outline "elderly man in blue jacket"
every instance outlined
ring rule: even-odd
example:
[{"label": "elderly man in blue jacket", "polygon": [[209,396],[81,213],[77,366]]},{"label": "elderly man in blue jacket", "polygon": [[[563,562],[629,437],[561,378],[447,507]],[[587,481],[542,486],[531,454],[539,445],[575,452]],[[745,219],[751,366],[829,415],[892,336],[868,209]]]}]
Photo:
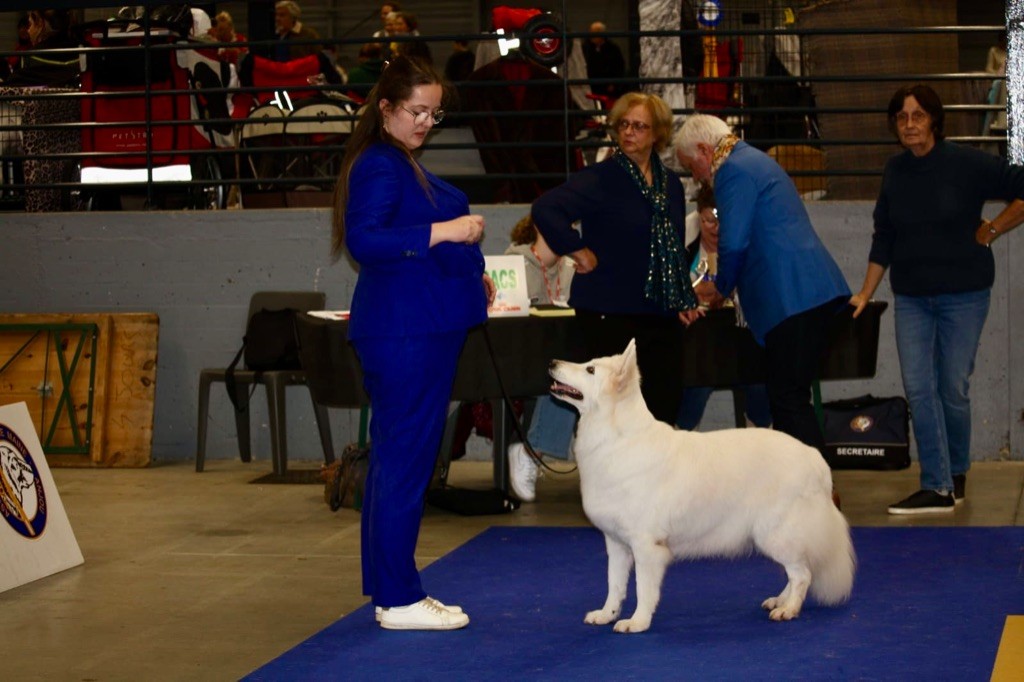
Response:
[{"label": "elderly man in blue jacket", "polygon": [[718,272],[715,284],[724,297],[738,290],[744,316],[757,342],[765,347],[766,356],[766,383],[774,427],[820,450],[825,445],[811,402],[811,387],[827,344],[830,320],[848,301],[851,292],[838,267],[815,232],[794,183],[773,158],[737,139],[724,121],[711,115],[691,115],[673,140],[678,160],[691,171],[695,180],[712,184],[720,218]]}]

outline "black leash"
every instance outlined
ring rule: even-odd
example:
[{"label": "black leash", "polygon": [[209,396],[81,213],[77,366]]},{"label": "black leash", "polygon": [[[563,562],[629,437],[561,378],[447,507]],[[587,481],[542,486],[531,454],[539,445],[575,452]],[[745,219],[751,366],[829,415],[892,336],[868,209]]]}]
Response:
[{"label": "black leash", "polygon": [[484,323],[483,332],[488,351],[502,395],[503,401],[506,409],[511,416],[515,430],[528,455],[539,466],[555,474],[572,474],[579,468],[575,464],[568,470],[557,469],[544,462],[542,458],[533,448],[529,442],[521,423],[513,408],[512,402],[506,389],[493,347],[489,331],[489,323]]}]

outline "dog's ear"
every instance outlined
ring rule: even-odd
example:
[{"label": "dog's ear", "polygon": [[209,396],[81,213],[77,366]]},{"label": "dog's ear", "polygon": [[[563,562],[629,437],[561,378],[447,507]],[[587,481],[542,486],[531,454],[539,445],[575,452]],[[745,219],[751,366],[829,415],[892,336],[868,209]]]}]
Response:
[{"label": "dog's ear", "polygon": [[625,390],[630,384],[636,381],[635,375],[638,371],[636,357],[635,339],[631,339],[624,352],[620,357],[621,361],[614,377],[615,385],[616,390],[620,392]]},{"label": "dog's ear", "polygon": [[631,339],[626,348],[621,356],[622,360],[622,367],[624,368],[630,365],[636,365],[636,351],[635,338]]}]

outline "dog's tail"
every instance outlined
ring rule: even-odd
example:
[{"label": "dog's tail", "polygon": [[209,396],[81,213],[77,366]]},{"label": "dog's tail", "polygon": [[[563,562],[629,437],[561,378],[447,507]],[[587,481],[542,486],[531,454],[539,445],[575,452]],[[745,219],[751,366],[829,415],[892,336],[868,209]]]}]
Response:
[{"label": "dog's tail", "polygon": [[856,566],[856,557],[846,519],[828,500],[828,512],[820,517],[822,527],[816,541],[810,545],[812,554],[810,558],[812,577],[810,592],[817,602],[826,605],[833,605],[845,602],[851,594]]}]

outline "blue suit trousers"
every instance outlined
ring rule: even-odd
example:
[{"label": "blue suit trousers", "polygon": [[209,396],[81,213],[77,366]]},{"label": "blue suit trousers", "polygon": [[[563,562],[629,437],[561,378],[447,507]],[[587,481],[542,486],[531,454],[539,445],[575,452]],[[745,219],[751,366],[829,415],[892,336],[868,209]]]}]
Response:
[{"label": "blue suit trousers", "polygon": [[415,562],[415,552],[427,488],[431,479],[442,436],[459,356],[466,337],[465,329],[451,332],[415,336],[363,338],[352,340],[364,372],[364,387],[371,404],[370,439],[370,461],[362,510],[361,533],[363,593],[372,597],[374,605],[383,607],[404,606],[426,597]]}]

